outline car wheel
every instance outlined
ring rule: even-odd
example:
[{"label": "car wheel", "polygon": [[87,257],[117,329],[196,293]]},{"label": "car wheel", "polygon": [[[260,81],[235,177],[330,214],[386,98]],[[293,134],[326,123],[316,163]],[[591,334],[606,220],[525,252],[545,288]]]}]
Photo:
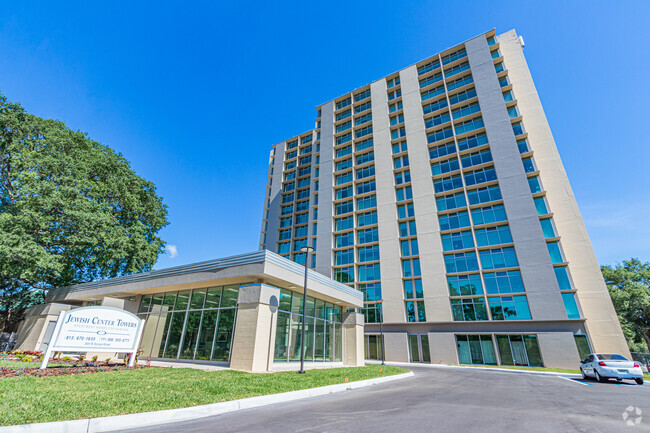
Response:
[{"label": "car wheel", "polygon": [[587,376],[582,368],[580,368],[581,373],[583,381],[584,380],[588,380],[588,376]]},{"label": "car wheel", "polygon": [[635,380],[638,385],[643,385],[644,381],[644,379],[642,378],[636,378]]},{"label": "car wheel", "polygon": [[597,370],[594,370],[595,374],[595,378],[598,382],[603,383],[607,382],[608,380],[607,378],[603,377],[599,374]]}]

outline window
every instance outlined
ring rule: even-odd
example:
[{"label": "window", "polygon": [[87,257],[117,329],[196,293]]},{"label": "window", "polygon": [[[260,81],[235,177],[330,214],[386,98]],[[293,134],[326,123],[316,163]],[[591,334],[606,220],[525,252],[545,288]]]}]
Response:
[{"label": "window", "polygon": [[374,152],[370,151],[357,156],[356,159],[356,165],[360,165],[364,164],[368,162],[374,161]]},{"label": "window", "polygon": [[556,242],[549,242],[548,241],[547,246],[551,259],[552,263],[556,264],[559,263],[563,263],[564,261],[562,254],[560,249],[559,242],[555,241]]},{"label": "window", "polygon": [[466,211],[463,211],[439,216],[440,230],[448,230],[470,226],[469,216]]},{"label": "window", "polygon": [[348,202],[338,203],[335,206],[335,215],[339,215],[354,211],[353,202],[354,201],[346,201]]},{"label": "window", "polygon": [[450,104],[453,105],[464,101],[473,98],[477,95],[476,91],[472,86],[472,88],[461,91],[449,97]]},{"label": "window", "polygon": [[413,236],[417,235],[417,233],[415,221],[407,221],[405,222],[400,222],[399,225],[399,236],[402,237]]},{"label": "window", "polygon": [[338,219],[335,220],[335,229],[336,231],[340,231],[349,229],[353,228],[353,225],[354,221],[352,216],[342,218]]},{"label": "window", "polygon": [[347,121],[347,122],[337,126],[336,127],[335,133],[343,132],[344,131],[350,129],[352,125],[351,121]]},{"label": "window", "polygon": [[525,292],[524,286],[520,271],[516,270],[517,271],[498,272],[484,273],[483,276],[485,282],[486,292],[489,294],[499,294],[520,293]]},{"label": "window", "polygon": [[404,156],[394,158],[394,169],[398,169],[406,167],[410,166],[409,165],[408,155],[402,155]]},{"label": "window", "polygon": [[357,187],[357,194],[363,194],[377,190],[376,189],[376,182],[373,180],[369,181],[367,181],[357,184],[356,189]]},{"label": "window", "polygon": [[465,231],[467,232],[462,232],[443,235],[441,236],[443,248],[443,251],[448,251],[466,249],[474,247],[474,243],[471,231]]},{"label": "window", "polygon": [[434,98],[445,93],[445,89],[444,86],[438,86],[438,87],[426,90],[421,93],[421,99],[423,102],[430,99]]},{"label": "window", "polygon": [[440,67],[440,63],[437,59],[423,65],[419,67],[418,68],[418,75],[421,75],[431,71]]},{"label": "window", "polygon": [[338,110],[346,107],[350,105],[351,104],[351,100],[352,99],[349,98],[345,99],[336,103],[336,110]]},{"label": "window", "polygon": [[363,210],[368,209],[374,207],[376,207],[377,204],[375,195],[371,195],[373,196],[369,196],[357,199],[357,210]]},{"label": "window", "polygon": [[398,89],[394,91],[388,93],[388,100],[390,101],[395,99],[399,97],[401,97],[401,89]]},{"label": "window", "polygon": [[364,127],[355,131],[355,138],[358,138],[371,134],[373,130],[371,125],[368,126]]},{"label": "window", "polygon": [[427,135],[427,140],[429,144],[449,138],[453,136],[453,132],[451,127],[448,127],[443,129]]},{"label": "window", "polygon": [[491,153],[489,149],[481,151],[472,153],[461,156],[461,160],[463,168],[467,168],[476,165],[487,163],[493,161]]},{"label": "window", "polygon": [[281,209],[281,215],[285,215],[290,214],[293,212],[293,205],[289,205],[285,206],[282,206]]},{"label": "window", "polygon": [[296,217],[295,224],[303,224],[308,222],[308,213],[297,214]]},{"label": "window", "polygon": [[365,115],[356,119],[355,122],[355,126],[358,126],[364,123],[368,122],[372,120],[372,115],[373,114],[369,113]]},{"label": "window", "polygon": [[458,141],[459,149],[461,151],[480,146],[484,145],[488,143],[487,137],[485,133],[481,133],[479,134],[471,135],[464,138]]},{"label": "window", "polygon": [[371,101],[368,101],[364,103],[355,107],[355,114],[357,114],[367,110],[371,108]]},{"label": "window", "polygon": [[415,216],[414,215],[414,208],[413,203],[408,203],[406,204],[397,206],[398,215],[398,219],[402,219]]},{"label": "window", "polygon": [[447,84],[447,90],[450,91],[461,87],[469,84],[473,82],[473,78],[472,78],[471,74],[457,79]]},{"label": "window", "polygon": [[364,265],[358,265],[359,280],[360,282],[367,281],[381,280],[380,271],[380,266],[377,262],[376,264]]},{"label": "window", "polygon": [[371,92],[370,88],[367,89],[354,95],[354,99],[356,103],[357,102],[367,98],[370,97]]},{"label": "window", "polygon": [[350,246],[354,245],[354,234],[353,232],[350,232],[342,234],[338,235],[335,235],[335,248],[347,247]]},{"label": "window", "polygon": [[455,133],[458,135],[478,129],[483,127],[484,123],[481,116],[473,119],[471,119],[463,122],[459,124],[454,124]]},{"label": "window", "polygon": [[393,144],[392,147],[392,153],[395,154],[407,151],[407,142],[405,141],[401,141],[401,142]]},{"label": "window", "polygon": [[311,172],[311,167],[309,166],[301,168],[300,168],[298,172],[298,176],[301,177],[307,175],[309,175]]},{"label": "window", "polygon": [[455,193],[457,194],[448,195],[436,198],[437,211],[444,211],[458,208],[466,206],[466,202],[464,193]]},{"label": "window", "polygon": [[287,173],[285,173],[284,177],[284,181],[295,179],[296,175],[296,173],[294,170],[293,172]]},{"label": "window", "polygon": [[296,205],[296,212],[307,210],[309,206],[309,201],[305,201],[303,202],[298,202]]},{"label": "window", "polygon": [[400,188],[396,189],[396,198],[398,202],[406,200],[409,200],[413,198],[412,192],[412,188],[409,186],[410,187]]},{"label": "window", "polygon": [[460,175],[453,175],[455,176],[445,177],[434,181],[434,188],[436,193],[442,192],[459,188],[462,188],[462,181]]},{"label": "window", "polygon": [[421,276],[420,260],[418,258],[412,259],[402,260],[402,265],[403,277],[407,278],[412,277],[417,277]]},{"label": "window", "polygon": [[289,217],[281,218],[280,221],[280,227],[282,228],[287,227],[292,225],[292,218],[291,216]]},{"label": "window", "polygon": [[353,189],[352,185],[336,190],[335,191],[335,199],[342,199],[352,197],[353,193]]},{"label": "window", "polygon": [[407,134],[405,134],[405,129],[404,127],[400,127],[400,128],[392,130],[391,131],[391,140],[395,140],[403,137]]},{"label": "window", "polygon": [[364,295],[364,301],[376,301],[382,299],[381,290],[381,283],[370,283],[368,284],[359,284],[359,289]]},{"label": "window", "polygon": [[505,102],[510,102],[515,100],[513,99],[515,99],[513,94],[512,91],[507,91],[503,93],[503,97]]},{"label": "window", "polygon": [[520,116],[517,108],[516,105],[507,109],[510,119],[514,119]]},{"label": "window", "polygon": [[419,250],[418,243],[417,239],[413,239],[409,240],[403,240],[400,242],[401,254],[402,257],[414,256],[419,254]]},{"label": "window", "polygon": [[491,335],[457,335],[456,338],[459,362],[461,364],[472,364],[497,365],[497,360]]},{"label": "window", "polygon": [[349,266],[351,267],[334,268],[334,279],[339,282],[343,283],[347,283],[354,282],[354,266]]},{"label": "window", "polygon": [[426,316],[424,302],[422,301],[408,301],[405,303],[407,318],[408,322],[426,322]]},{"label": "window", "polygon": [[544,197],[538,197],[533,199],[538,215],[545,215],[549,214],[549,213]]},{"label": "window", "polygon": [[351,116],[351,110],[347,110],[345,111],[340,113],[336,115],[335,119],[338,121],[342,120]]},{"label": "window", "polygon": [[429,150],[430,159],[434,159],[457,152],[456,151],[455,144],[452,142],[450,143],[434,147]]},{"label": "window", "polygon": [[457,170],[460,168],[458,160],[455,156],[454,158],[438,162],[431,164],[432,172],[434,176],[446,173]]},{"label": "window", "polygon": [[447,78],[469,69],[470,67],[469,62],[464,62],[460,64],[453,67],[449,69],[445,70],[445,78]]},{"label": "window", "polygon": [[592,353],[588,340],[586,335],[574,335],[574,337],[579,354],[581,360],[584,360],[588,355]]},{"label": "window", "polygon": [[395,86],[400,84],[400,78],[398,75],[397,77],[387,80],[387,88],[389,88],[389,89]]},{"label": "window", "polygon": [[465,105],[453,110],[452,114],[454,119],[456,119],[470,115],[476,113],[480,111],[480,107],[477,101],[471,104]]},{"label": "window", "polygon": [[285,166],[285,170],[289,170],[296,167],[296,161],[291,161],[293,162],[286,163]]},{"label": "window", "polygon": [[294,237],[298,238],[301,237],[306,237],[308,234],[308,226],[304,225],[306,226],[303,226],[295,228],[294,233]]},{"label": "window", "polygon": [[512,239],[510,231],[508,225],[504,225],[502,226],[485,228],[483,229],[476,229],[475,232],[477,246],[480,247],[512,243]]},{"label": "window", "polygon": [[463,253],[446,255],[444,256],[445,262],[446,272],[449,273],[463,272],[474,271],[478,271],[478,264],[476,254],[475,252],[467,252]]},{"label": "window", "polygon": [[480,275],[478,274],[473,274],[467,275],[450,276],[446,278],[448,283],[450,296],[463,296],[482,295],[483,292]]},{"label": "window", "polygon": [[349,250],[336,251],[334,254],[334,265],[345,265],[354,263],[354,249],[347,249]]},{"label": "window", "polygon": [[518,149],[521,154],[525,153],[530,152],[530,149],[527,142],[527,139],[522,139],[524,140],[518,140],[517,143]]},{"label": "window", "polygon": [[570,281],[567,269],[564,265],[560,267],[554,267],[554,270],[558,284],[559,288],[563,291],[568,290],[572,290],[573,289]]},{"label": "window", "polygon": [[541,219],[540,222],[545,239],[546,238],[555,238],[556,234],[553,225],[552,221],[549,217],[549,219]]},{"label": "window", "polygon": [[502,198],[498,184],[493,186],[485,187],[472,190],[467,192],[470,205],[472,205],[484,203],[499,200]]},{"label": "window", "polygon": [[339,158],[343,156],[350,155],[352,152],[352,147],[350,146],[346,146],[346,147],[336,150],[336,158]]},{"label": "window", "polygon": [[289,182],[283,186],[283,192],[292,191],[295,187],[295,183],[293,182]]},{"label": "window", "polygon": [[404,183],[407,183],[411,181],[410,171],[408,170],[404,170],[406,171],[400,172],[395,174],[395,185],[400,185]]},{"label": "window", "polygon": [[439,110],[448,106],[447,100],[445,99],[441,99],[441,100],[431,103],[427,104],[423,106],[423,114],[428,114],[435,111]]},{"label": "window", "polygon": [[355,151],[357,152],[373,147],[373,140],[374,139],[370,138],[356,143],[355,146]]},{"label": "window", "polygon": [[372,166],[365,167],[361,169],[356,170],[356,176],[357,180],[373,176],[375,175],[375,167],[371,165]]},{"label": "window", "polygon": [[440,81],[442,80],[442,73],[439,72],[428,77],[420,80],[419,83],[419,87],[422,88],[430,85]]},{"label": "window", "polygon": [[494,269],[512,267],[518,266],[518,262],[516,256],[514,248],[510,247],[506,248],[503,248],[487,250],[479,252],[482,269]]},{"label": "window", "polygon": [[474,225],[486,224],[491,223],[507,220],[505,209],[503,205],[495,205],[487,207],[475,209],[471,211]]},{"label": "window", "polygon": [[466,173],[464,176],[466,186],[469,186],[481,183],[489,182],[497,179],[496,173],[494,167],[489,167],[485,168],[479,169]]},{"label": "window", "polygon": [[418,298],[422,298],[423,296],[422,284],[421,279],[417,278],[418,279],[409,279],[403,281],[404,290],[404,294],[405,298],[409,299]]},{"label": "window", "polygon": [[290,251],[290,242],[286,242],[284,243],[278,243],[278,254],[282,254],[289,253]]},{"label": "window", "polygon": [[449,122],[451,119],[449,114],[447,113],[444,113],[425,119],[425,128],[430,128]]},{"label": "window", "polygon": [[525,295],[519,295],[517,296],[508,296],[492,297],[488,298],[489,302],[490,310],[493,320],[531,320],[531,316],[526,297]]},{"label": "window", "polygon": [[389,105],[389,113],[394,113],[392,112],[398,111],[403,109],[403,105],[401,101],[394,103]]},{"label": "window", "polygon": [[474,298],[452,299],[450,300],[454,321],[475,321],[488,320],[488,317],[484,298],[481,297]]},{"label": "window", "polygon": [[529,157],[522,159],[523,166],[526,173],[530,173],[536,171],[536,170],[532,157]]},{"label": "window", "polygon": [[298,145],[298,141],[296,140],[292,141],[287,143],[287,150],[290,150],[296,148]]},{"label": "window", "polygon": [[335,185],[341,185],[352,181],[352,171],[347,173],[335,176]]},{"label": "window", "polygon": [[528,178],[528,181],[531,193],[535,193],[542,192],[542,188],[538,177],[531,177],[533,178]]},{"label": "window", "polygon": [[350,158],[336,163],[336,166],[335,171],[341,171],[352,167],[352,159]]},{"label": "window", "polygon": [[358,234],[358,243],[361,244],[367,243],[378,242],[378,232],[377,228],[373,228],[369,229],[359,230],[357,236]]},{"label": "window", "polygon": [[442,56],[442,64],[445,65],[460,59],[466,57],[467,55],[465,48],[462,48],[459,50],[444,56]]},{"label": "window", "polygon": [[372,246],[364,247],[360,247],[358,250],[358,256],[359,262],[364,262],[375,261],[379,260],[379,248],[377,244]]},{"label": "window", "polygon": [[357,216],[357,226],[360,227],[376,224],[377,224],[378,220],[377,219],[377,212],[375,211],[371,211],[373,212],[368,212],[361,214]]},{"label": "window", "polygon": [[573,293],[562,293],[562,297],[566,312],[569,319],[580,319],[580,314],[576,303],[575,296]]},{"label": "window", "polygon": [[512,125],[514,133],[516,136],[519,135],[524,134],[523,125],[520,123],[522,122],[519,122]]},{"label": "window", "polygon": [[496,335],[497,345],[502,365],[521,366],[532,366],[543,367],[542,359],[538,345],[536,335]]},{"label": "window", "polygon": [[404,122],[404,115],[402,114],[398,114],[400,115],[392,116],[390,119],[390,125],[393,126]]},{"label": "window", "polygon": [[297,155],[297,151],[291,151],[293,152],[288,152],[285,159],[289,160],[290,159],[295,158]]},{"label": "window", "polygon": [[286,240],[291,238],[291,229],[283,229],[285,230],[280,230],[279,235],[279,240]]}]

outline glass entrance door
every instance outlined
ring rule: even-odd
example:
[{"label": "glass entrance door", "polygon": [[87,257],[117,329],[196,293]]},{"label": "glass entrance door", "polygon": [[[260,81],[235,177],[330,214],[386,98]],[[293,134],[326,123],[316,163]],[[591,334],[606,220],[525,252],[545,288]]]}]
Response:
[{"label": "glass entrance door", "polygon": [[428,335],[408,335],[409,341],[410,362],[418,362],[431,363],[430,352],[428,339]]}]

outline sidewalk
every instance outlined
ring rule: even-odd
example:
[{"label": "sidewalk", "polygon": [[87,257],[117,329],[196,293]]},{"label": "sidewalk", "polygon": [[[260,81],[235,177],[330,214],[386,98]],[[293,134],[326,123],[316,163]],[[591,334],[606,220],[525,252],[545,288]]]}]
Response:
[{"label": "sidewalk", "polygon": [[[467,369],[474,370],[508,373],[528,374],[553,376],[572,377],[581,377],[581,375],[576,373],[568,373],[548,371],[549,372],[528,370],[493,367],[485,366],[485,367],[439,364],[416,363],[400,362],[385,362],[385,364],[405,367],[410,368],[416,367],[429,368]],[[366,360],[365,364],[374,364],[376,365],[381,364],[381,361],[373,360]]]}]

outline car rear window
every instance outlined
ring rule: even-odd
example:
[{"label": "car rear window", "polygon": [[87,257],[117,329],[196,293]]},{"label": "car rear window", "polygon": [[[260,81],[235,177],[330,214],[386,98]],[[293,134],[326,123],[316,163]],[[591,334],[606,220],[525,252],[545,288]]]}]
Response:
[{"label": "car rear window", "polygon": [[618,360],[627,361],[627,358],[623,357],[622,355],[614,354],[597,354],[598,358],[602,360]]}]

